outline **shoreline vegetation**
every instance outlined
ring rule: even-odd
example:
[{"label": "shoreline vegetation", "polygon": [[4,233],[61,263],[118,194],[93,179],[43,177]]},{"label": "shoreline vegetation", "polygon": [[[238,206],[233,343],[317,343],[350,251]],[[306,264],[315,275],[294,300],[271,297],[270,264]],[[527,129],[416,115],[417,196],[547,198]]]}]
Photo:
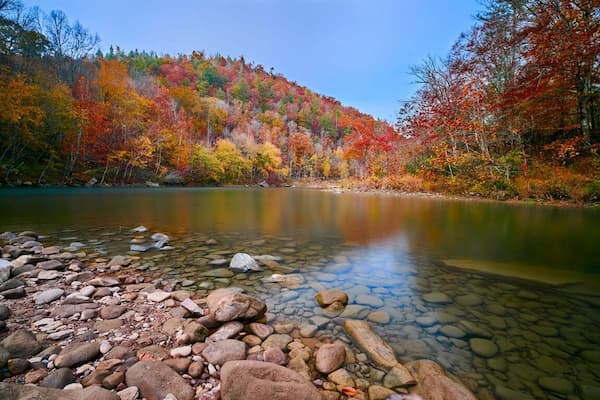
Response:
[{"label": "shoreline vegetation", "polygon": [[[136,255],[104,256],[85,252],[76,241],[68,247],[55,246],[33,231],[17,233],[6,232],[0,235],[4,256],[0,262],[0,374],[4,380],[0,385],[0,394],[7,399],[30,398],[96,400],[174,399],[181,400],[263,400],[277,395],[282,400],[321,400],[356,399],[385,400],[443,398],[449,400],[476,400],[469,389],[432,360],[418,360],[400,364],[391,346],[375,332],[367,321],[338,317],[348,304],[348,294],[334,288],[322,289],[314,299],[315,307],[320,308],[324,320],[340,320],[346,341],[333,337],[315,337],[314,327],[274,321],[263,299],[245,294],[234,287],[198,292],[189,289],[197,282],[164,278],[159,268],[150,268]],[[253,257],[238,252],[223,271],[232,276],[269,268],[276,257],[266,255]],[[275,275],[281,285],[293,285],[295,274]],[[152,237],[160,238],[160,247],[169,252],[167,235],[155,233]],[[484,339],[474,339],[473,347],[496,346]],[[365,368],[372,370],[369,381],[356,374]],[[502,393],[513,394],[509,388],[501,388]],[[131,231],[138,234],[144,230],[140,227]]]},{"label": "shoreline vegetation", "polygon": [[474,194],[468,195],[460,195],[438,192],[414,191],[407,191],[392,189],[367,187],[362,180],[324,180],[303,179],[287,182],[281,182],[275,185],[269,185],[265,180],[252,185],[237,185],[231,184],[207,186],[197,185],[183,185],[163,184],[151,181],[120,185],[114,185],[106,184],[102,185],[92,184],[79,185],[51,184],[35,185],[29,181],[16,185],[4,186],[0,185],[0,189],[55,188],[130,188],[226,188],[273,187],[301,188],[328,191],[338,193],[344,192],[359,193],[365,193],[422,198],[434,198],[438,199],[472,201],[520,205],[536,205],[565,208],[596,208],[600,206],[600,201],[589,202],[569,200],[560,200],[529,198],[525,199],[517,198],[502,198],[486,197]]}]

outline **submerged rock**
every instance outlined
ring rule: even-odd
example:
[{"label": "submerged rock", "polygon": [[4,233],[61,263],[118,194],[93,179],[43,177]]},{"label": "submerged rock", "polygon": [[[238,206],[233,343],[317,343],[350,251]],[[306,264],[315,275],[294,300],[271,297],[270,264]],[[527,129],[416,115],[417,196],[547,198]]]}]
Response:
[{"label": "submerged rock", "polygon": [[473,393],[461,383],[448,377],[443,368],[435,362],[428,360],[419,360],[413,362],[407,363],[406,366],[416,380],[418,384],[409,389],[410,393],[419,395],[426,399],[461,400],[477,400]]},{"label": "submerged rock", "polygon": [[395,356],[394,351],[390,345],[386,343],[383,339],[374,332],[368,322],[360,320],[346,320],[344,324],[344,328],[360,348],[366,352],[373,360],[378,365],[389,368],[395,366],[398,362]]},{"label": "submerged rock", "polygon": [[206,299],[210,315],[218,322],[226,322],[236,320],[250,320],[257,319],[263,316],[267,310],[266,304],[256,298],[240,293],[240,290],[236,288],[227,288],[213,291]]}]

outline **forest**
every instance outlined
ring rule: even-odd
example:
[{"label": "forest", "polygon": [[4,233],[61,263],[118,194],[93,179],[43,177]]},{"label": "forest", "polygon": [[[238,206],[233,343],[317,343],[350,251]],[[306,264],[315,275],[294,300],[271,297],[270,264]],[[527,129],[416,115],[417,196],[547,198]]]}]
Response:
[{"label": "forest", "polygon": [[418,87],[412,98],[402,102],[395,124],[375,118],[311,90],[241,56],[206,55],[203,51],[173,56],[112,46],[103,54],[99,49],[100,38],[58,9],[45,13],[36,8],[27,8],[19,0],[0,0],[0,183],[4,185],[123,185],[153,183],[195,185],[253,184],[264,181],[274,185],[306,180],[334,180],[343,187],[419,192],[430,192],[501,199],[567,200],[575,202],[600,201],[600,0],[491,0],[483,4],[472,28],[461,35],[445,57],[429,57],[411,70]]}]

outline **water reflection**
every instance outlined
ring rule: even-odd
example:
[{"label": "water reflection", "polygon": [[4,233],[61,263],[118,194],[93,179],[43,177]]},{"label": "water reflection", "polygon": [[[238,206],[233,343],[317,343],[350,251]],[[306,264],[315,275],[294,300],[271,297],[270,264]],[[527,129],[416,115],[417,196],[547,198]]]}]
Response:
[{"label": "water reflection", "polygon": [[346,193],[337,194],[311,190],[269,189],[33,189],[28,190],[0,190],[0,219],[5,229],[35,228],[44,231],[52,231],[65,227],[129,226],[141,224],[170,233],[212,232],[219,233],[236,232],[255,235],[292,236],[299,239],[334,237],[345,243],[371,244],[392,240],[400,235],[404,237],[411,252],[444,259],[464,259],[539,266],[599,273],[600,245],[600,209],[563,209],[547,207],[499,204]]}]

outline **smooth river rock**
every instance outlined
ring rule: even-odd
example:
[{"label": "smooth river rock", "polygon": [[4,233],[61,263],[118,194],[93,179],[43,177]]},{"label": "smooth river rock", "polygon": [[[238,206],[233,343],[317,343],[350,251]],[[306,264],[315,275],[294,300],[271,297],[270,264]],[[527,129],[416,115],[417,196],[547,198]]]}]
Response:
[{"label": "smooth river rock", "polygon": [[162,400],[169,394],[174,395],[177,400],[192,400],[194,396],[194,392],[192,388],[178,373],[162,362],[158,361],[140,361],[127,370],[126,375],[126,382],[128,386],[135,386],[139,389],[141,396],[149,400]]},{"label": "smooth river rock", "polygon": [[411,394],[416,394],[428,400],[477,400],[473,393],[462,384],[454,380],[447,376],[443,368],[435,362],[428,360],[417,360],[419,361],[410,362],[405,365],[410,371],[417,382],[417,386],[412,386],[409,390]]},{"label": "smooth river rock", "polygon": [[54,361],[55,366],[59,368],[65,367],[69,368],[75,366],[88,362],[97,358],[100,354],[99,342],[84,342],[82,343],[72,343],[66,346],[59,354]]},{"label": "smooth river rock", "polygon": [[335,342],[334,344],[326,344],[320,347],[316,354],[315,366],[318,371],[325,374],[328,374],[339,368],[345,363],[346,351],[344,346]]},{"label": "smooth river rock", "polygon": [[346,320],[344,323],[344,328],[353,339],[359,347],[369,355],[375,363],[381,366],[389,368],[395,366],[398,362],[395,356],[394,351],[390,345],[386,343],[383,339],[374,332],[368,322],[360,320]]},{"label": "smooth river rock", "polygon": [[250,320],[257,319],[263,316],[267,310],[266,304],[256,298],[240,293],[238,288],[227,288],[225,289],[218,289],[212,292],[206,299],[210,315],[214,316],[214,319],[219,322],[226,322],[236,320]]},{"label": "smooth river rock", "polygon": [[322,400],[320,393],[312,384],[299,374],[289,369],[270,363],[255,361],[229,361],[221,368],[221,400],[264,400],[268,399],[287,400]]},{"label": "smooth river rock", "polygon": [[238,360],[242,360],[246,358],[246,343],[232,339],[226,339],[207,344],[202,353],[202,355],[209,363],[217,365],[222,365],[228,361]]}]

